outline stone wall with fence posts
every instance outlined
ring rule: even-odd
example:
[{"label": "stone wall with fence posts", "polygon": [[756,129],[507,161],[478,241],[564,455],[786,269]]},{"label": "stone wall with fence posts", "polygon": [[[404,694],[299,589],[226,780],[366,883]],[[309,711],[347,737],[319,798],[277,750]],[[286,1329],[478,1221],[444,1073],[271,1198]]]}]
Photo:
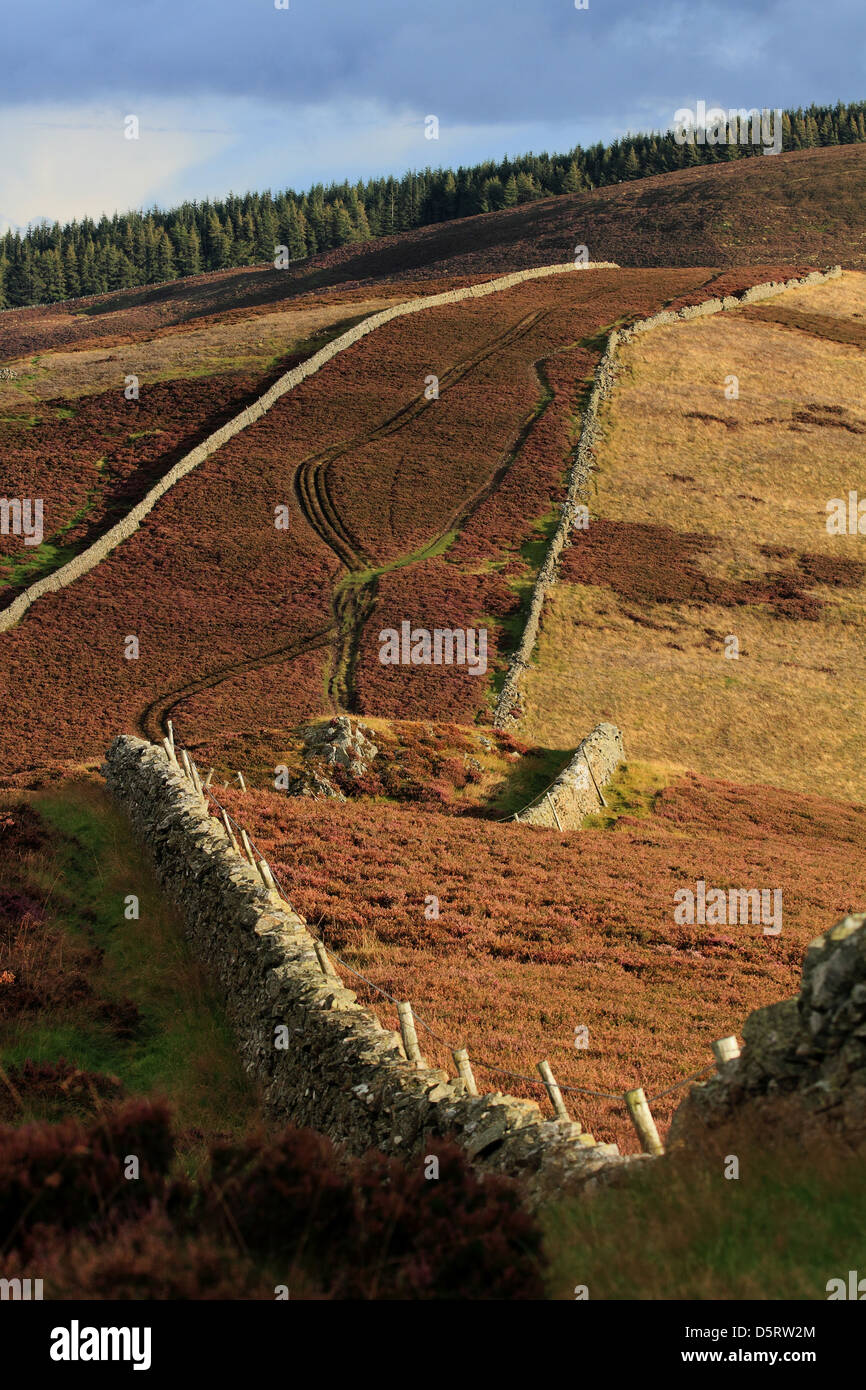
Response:
[{"label": "stone wall with fence posts", "polygon": [[684,1145],[749,1106],[791,1095],[802,1102],[805,1125],[818,1118],[848,1142],[866,1145],[866,913],[851,914],[812,942],[805,958],[801,995],[753,1012],[745,1023],[743,1050],[734,1035],[713,1042],[711,1063],[649,1098],[640,1087],[618,1094],[597,1092],[627,1109],[644,1152],[621,1156],[616,1145],[599,1143],[569,1116],[562,1093],[584,1089],[558,1086],[546,1061],[537,1067],[554,1113],[548,1118],[536,1103],[497,1092],[480,1095],[466,1049],[452,1052],[456,1075],[425,1065],[409,1003],[398,1004],[401,1032],[389,1032],[343,981],[346,971],[293,908],[239,826],[215,819],[196,769],[186,753],[122,735],[110,745],[102,772],[152,858],[159,880],[183,913],[192,950],[213,975],[236,1033],[245,1068],[263,1089],[267,1110],[274,1121],[314,1127],[356,1154],[374,1148],[391,1155],[422,1158],[436,1139],[454,1139],[479,1171],[518,1178],[530,1207],[567,1192],[589,1192],[665,1151],[650,1106],[674,1090],[690,1087],[671,1124],[668,1145]]},{"label": "stone wall with fence posts", "polygon": [[579,829],[584,817],[605,807],[604,790],[625,758],[622,735],[615,725],[602,722],[580,743],[568,765],[543,795],[513,818],[523,824],[538,825],[562,831]]},{"label": "stone wall with fence posts", "polygon": [[617,1145],[598,1143],[567,1115],[558,1087],[548,1091],[559,1115],[545,1115],[537,1103],[500,1093],[472,1094],[476,1084],[463,1056],[455,1060],[456,1076],[409,1059],[402,1035],[384,1029],[371,1009],[360,1004],[299,914],[235,848],[227,831],[182,770],[172,751],[126,735],[112,742],[102,770],[108,785],[152,857],[159,880],[184,914],[189,942],[217,981],[248,1072],[262,1087],[271,1118],[317,1129],[357,1154],[372,1148],[393,1155],[424,1155],[432,1139],[451,1136],[481,1171],[521,1178],[531,1204],[549,1194],[596,1184],[644,1157],[620,1155]]}]

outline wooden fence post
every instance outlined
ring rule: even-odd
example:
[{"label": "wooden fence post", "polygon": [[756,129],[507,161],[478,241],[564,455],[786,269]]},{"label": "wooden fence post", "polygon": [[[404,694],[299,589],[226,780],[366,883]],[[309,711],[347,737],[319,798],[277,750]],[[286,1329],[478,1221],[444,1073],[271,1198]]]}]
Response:
[{"label": "wooden fence post", "polygon": [[738,1058],[740,1054],[740,1048],[736,1036],[732,1035],[713,1042],[712,1049],[716,1062],[720,1065]]},{"label": "wooden fence post", "polygon": [[625,1093],[625,1101],[631,1118],[641,1142],[642,1150],[647,1154],[662,1155],[664,1151],[650,1108],[642,1088],[636,1088]]},{"label": "wooden fence post", "polygon": [[243,792],[247,791],[246,783],[241,772],[239,770],[236,774]]},{"label": "wooden fence post", "polygon": [[548,1061],[544,1060],[537,1064],[537,1069],[543,1081],[557,1118],[561,1120],[570,1121],[570,1117],[558,1085],[554,1077]]},{"label": "wooden fence post", "polygon": [[253,867],[257,867],[255,855],[248,835],[245,829],[240,829],[240,835],[244,850],[250,863]]},{"label": "wooden fence post", "polygon": [[607,802],[595,778],[585,750],[584,751],[584,758],[589,774],[599,798],[601,805],[607,808]]},{"label": "wooden fence post", "polygon": [[228,836],[235,853],[240,857],[241,852],[236,838],[233,831],[227,812],[223,809],[221,812],[221,817]]},{"label": "wooden fence post", "polygon": [[403,1042],[408,1059],[421,1069],[426,1065],[420,1050],[415,1027],[412,1008],[410,1002],[402,1002],[397,1004],[397,1009]]},{"label": "wooden fence post", "polygon": [[460,1048],[452,1051],[452,1055],[459,1077],[463,1081],[468,1093],[473,1096],[478,1096],[478,1090],[469,1060],[467,1048]]},{"label": "wooden fence post", "polygon": [[215,771],[214,767],[211,767],[208,773],[204,786],[205,788],[209,788]]},{"label": "wooden fence post", "polygon": [[272,892],[278,892],[278,886],[275,880],[268,864],[262,857],[257,862],[257,867],[265,885]]},{"label": "wooden fence post", "polygon": [[163,738],[163,747],[170,764],[174,764],[175,767],[179,767],[178,761],[173,747],[168,738]]},{"label": "wooden fence post", "polygon": [[323,943],[319,940],[314,940],[314,947],[323,975],[337,982],[342,983],[338,974]]},{"label": "wooden fence post", "polygon": [[172,720],[168,719],[167,722],[168,738],[173,754],[175,750],[175,744],[173,726]]},{"label": "wooden fence post", "polygon": [[549,792],[547,794],[547,800],[550,806],[557,827],[560,832],[562,832],[562,827],[552,798]]}]

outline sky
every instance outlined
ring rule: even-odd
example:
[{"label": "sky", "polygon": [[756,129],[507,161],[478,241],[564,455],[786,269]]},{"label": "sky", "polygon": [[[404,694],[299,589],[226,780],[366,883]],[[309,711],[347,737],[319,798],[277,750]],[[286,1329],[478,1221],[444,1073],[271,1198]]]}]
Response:
[{"label": "sky", "polygon": [[[310,184],[475,162],[533,150],[559,151],[636,131],[669,128],[678,109],[706,106],[771,108],[866,99],[866,2],[844,0],[590,0],[583,10],[569,0],[77,0],[0,0],[0,228],[80,217],[260,189],[307,188]],[[425,138],[425,117],[438,117],[438,139]]]}]

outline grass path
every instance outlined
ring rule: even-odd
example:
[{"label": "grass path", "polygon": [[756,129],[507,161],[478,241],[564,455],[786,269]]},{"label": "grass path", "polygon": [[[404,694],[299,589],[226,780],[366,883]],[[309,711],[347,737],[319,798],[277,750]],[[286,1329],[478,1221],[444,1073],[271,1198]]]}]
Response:
[{"label": "grass path", "polygon": [[[116,1076],[129,1095],[167,1098],[175,1114],[182,1147],[194,1151],[207,1135],[241,1133],[259,1117],[258,1095],[242,1069],[231,1030],[213,989],[185,942],[181,915],[165,898],[126,821],[97,779],[81,779],[27,797],[48,835],[42,847],[8,866],[42,904],[45,915],[28,948],[32,964],[27,975],[41,1001],[35,1009],[0,1016],[0,1056],[4,1068],[19,1067],[26,1061],[56,1063],[62,1058],[83,1070]],[[113,1023],[110,1009],[131,1002],[138,1017],[127,1035]],[[55,970],[63,992],[42,988],[48,970]],[[139,919],[127,919],[125,912],[131,894],[138,900]],[[4,792],[4,810],[21,799]],[[39,1118],[25,1107],[18,1120]]]}]

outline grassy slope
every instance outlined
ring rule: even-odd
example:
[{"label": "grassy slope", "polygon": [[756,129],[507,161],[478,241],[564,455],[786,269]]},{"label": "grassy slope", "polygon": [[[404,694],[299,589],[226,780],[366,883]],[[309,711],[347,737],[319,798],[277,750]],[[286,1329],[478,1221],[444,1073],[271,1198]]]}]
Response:
[{"label": "grassy slope", "polygon": [[[861,1159],[793,1142],[782,1148],[770,1135],[746,1136],[740,1126],[713,1155],[669,1157],[588,1201],[580,1199],[554,1203],[544,1213],[547,1248],[552,1259],[548,1287],[552,1299],[574,1300],[578,1284],[587,1286],[589,1299],[827,1300],[827,1281],[862,1266],[862,1228],[866,1213],[866,1177]],[[739,1157],[739,1178],[726,1177],[725,1153]]]},{"label": "grassy slope", "polygon": [[[185,945],[180,916],[164,899],[127,824],[99,784],[82,779],[26,799],[41,825],[41,846],[20,854],[9,848],[9,829],[4,840],[4,893],[23,893],[38,907],[22,922],[0,915],[5,957],[15,974],[0,1014],[0,1060],[7,1071],[25,1063],[56,1063],[62,1058],[84,1071],[115,1076],[130,1095],[166,1098],[174,1108],[183,1148],[193,1148],[206,1136],[241,1133],[257,1116],[257,1098],[243,1072],[231,1032],[211,987]],[[43,1098],[18,1087],[22,1105],[13,1105],[6,1118],[19,1122],[44,1117]],[[125,918],[125,901],[131,893],[139,898],[139,920]],[[0,817],[18,818],[15,799],[6,793]],[[30,986],[36,1001],[16,1010],[16,997]],[[3,1111],[11,1107],[7,1087]]]},{"label": "grassy slope", "polygon": [[[827,535],[825,502],[861,485],[866,435],[866,359],[856,337],[866,319],[866,275],[849,273],[838,283],[790,292],[767,308],[654,332],[629,349],[604,427],[591,501],[591,527],[564,555],[560,582],[548,602],[535,666],[528,675],[524,734],[533,741],[568,748],[601,716],[620,724],[630,757],[687,765],[699,772],[855,800],[866,800],[866,771],[859,753],[860,672],[866,641],[866,596],[861,537]],[[739,376],[739,400],[726,400],[723,387],[730,372]],[[740,643],[739,660],[725,659],[725,639],[732,634]]]}]

